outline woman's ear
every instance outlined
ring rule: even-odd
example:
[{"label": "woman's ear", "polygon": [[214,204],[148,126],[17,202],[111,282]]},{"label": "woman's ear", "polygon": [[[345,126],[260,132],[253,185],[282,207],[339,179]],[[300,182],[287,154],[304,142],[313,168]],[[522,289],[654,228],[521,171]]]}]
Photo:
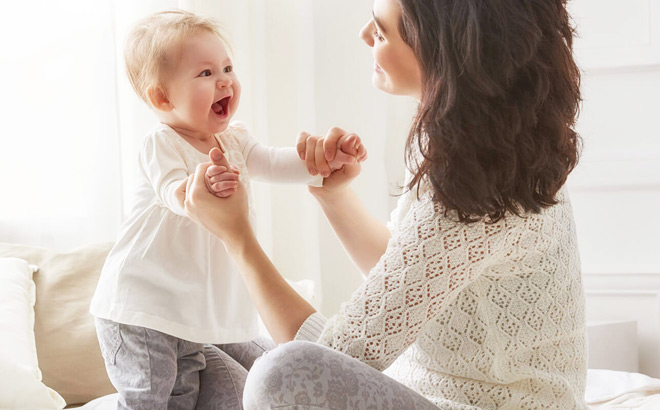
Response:
[{"label": "woman's ear", "polygon": [[172,111],[173,107],[166,94],[163,88],[159,85],[151,86],[147,91],[147,95],[149,100],[154,108],[161,111]]}]

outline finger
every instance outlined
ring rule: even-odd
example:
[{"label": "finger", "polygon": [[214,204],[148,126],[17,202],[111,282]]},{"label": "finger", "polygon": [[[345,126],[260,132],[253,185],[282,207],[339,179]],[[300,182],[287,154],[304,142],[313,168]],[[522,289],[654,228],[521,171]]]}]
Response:
[{"label": "finger", "polygon": [[330,176],[331,170],[326,160],[325,155],[323,144],[323,139],[319,139],[316,144],[315,155],[316,167],[319,172],[324,178]]},{"label": "finger", "polygon": [[306,141],[310,134],[306,132],[302,131],[298,134],[296,142],[296,149],[300,158],[305,161],[306,149]]},{"label": "finger", "polygon": [[194,174],[192,174],[188,184],[187,185],[186,203],[191,205],[200,198],[204,191],[208,192],[208,189],[206,187],[206,181],[205,174],[208,168],[211,164],[210,162],[198,164]]},{"label": "finger", "polygon": [[238,181],[224,181],[216,183],[212,184],[213,192],[218,193],[227,190],[232,189],[236,189],[238,186]]},{"label": "finger", "polygon": [[359,144],[357,147],[357,157],[359,162],[362,162],[366,160],[367,156],[367,151],[363,144]]},{"label": "finger", "polygon": [[194,174],[192,174],[187,177],[186,187],[184,191],[186,194],[190,192],[192,187],[193,180]]},{"label": "finger", "polygon": [[225,198],[232,195],[236,192],[237,189],[235,187],[234,189],[230,189],[219,192],[216,193],[216,196],[223,198]]},{"label": "finger", "polygon": [[206,184],[207,190],[213,192],[212,184],[210,175],[209,174],[209,170],[207,167],[207,170],[204,176],[205,186]]},{"label": "finger", "polygon": [[324,139],[324,143],[325,159],[330,162],[334,157],[337,150],[337,144],[340,138],[347,133],[343,129],[336,127],[331,127],[327,133]]},{"label": "finger", "polygon": [[207,174],[210,178],[211,177],[222,174],[222,173],[226,173],[228,169],[226,166],[222,165],[211,165],[207,170]]},{"label": "finger", "polygon": [[209,157],[213,165],[217,165],[220,166],[220,165],[228,167],[229,166],[228,162],[223,153],[219,148],[215,147],[214,146],[209,153]]},{"label": "finger", "polygon": [[333,164],[337,163],[344,164],[352,164],[356,162],[357,162],[357,158],[353,155],[346,153],[342,150],[340,150],[336,152],[336,156],[332,162]]},{"label": "finger", "polygon": [[212,177],[209,179],[211,183],[212,184],[220,182],[229,181],[238,181],[239,176],[236,174],[232,172],[225,172],[225,173]]},{"label": "finger", "polygon": [[231,165],[230,168],[230,170],[234,173],[238,175],[240,174],[240,170],[237,166],[233,165]]},{"label": "finger", "polygon": [[339,149],[344,152],[348,154],[353,156],[357,156],[357,150],[356,146],[358,142],[359,138],[356,134],[348,134],[339,139],[338,145]]},{"label": "finger", "polygon": [[306,141],[306,146],[305,163],[308,170],[311,175],[318,175],[318,170],[316,167],[315,153],[316,149],[316,144],[319,139],[318,137],[313,137],[309,136]]}]

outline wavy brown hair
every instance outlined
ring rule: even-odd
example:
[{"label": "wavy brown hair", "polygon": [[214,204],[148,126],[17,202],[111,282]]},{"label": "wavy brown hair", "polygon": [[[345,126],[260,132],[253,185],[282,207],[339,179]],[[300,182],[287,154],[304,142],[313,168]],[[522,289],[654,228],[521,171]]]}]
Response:
[{"label": "wavy brown hair", "polygon": [[557,202],[556,195],[577,163],[581,144],[580,137],[573,129],[581,100],[580,89],[580,73],[572,56],[573,28],[563,0],[398,0],[402,11],[399,29],[404,40],[413,50],[421,67],[423,83],[419,108],[406,144],[406,161],[414,176],[407,189],[414,189],[426,177],[432,185],[436,200],[444,205],[447,214],[455,210],[460,222],[498,221],[508,212],[519,215],[529,212],[537,213]]}]

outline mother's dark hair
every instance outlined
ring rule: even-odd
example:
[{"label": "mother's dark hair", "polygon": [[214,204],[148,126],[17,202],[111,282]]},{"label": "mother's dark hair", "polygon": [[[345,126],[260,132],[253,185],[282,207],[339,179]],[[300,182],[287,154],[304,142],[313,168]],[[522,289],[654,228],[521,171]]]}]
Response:
[{"label": "mother's dark hair", "polygon": [[579,86],[580,74],[572,55],[573,29],[563,0],[398,0],[402,11],[400,30],[403,39],[413,49],[422,70],[423,82],[420,105],[406,145],[407,163],[415,175],[407,188],[412,190],[426,176],[434,188],[436,200],[442,203],[448,212],[455,211],[461,222],[481,220],[498,221],[508,212],[520,215],[526,212],[538,212],[543,208],[557,203],[556,194],[578,161],[580,140],[573,128],[581,99]]}]

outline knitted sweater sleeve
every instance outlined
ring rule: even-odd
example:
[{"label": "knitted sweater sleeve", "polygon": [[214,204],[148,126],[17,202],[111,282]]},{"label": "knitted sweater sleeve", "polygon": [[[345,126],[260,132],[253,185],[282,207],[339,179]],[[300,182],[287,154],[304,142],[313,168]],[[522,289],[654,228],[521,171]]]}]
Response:
[{"label": "knitted sweater sleeve", "polygon": [[[317,342],[349,355],[379,370],[386,368],[415,341],[420,331],[450,303],[462,289],[479,277],[482,270],[479,261],[484,259],[485,239],[462,224],[455,223],[443,217],[443,211],[438,204],[432,201],[431,194],[427,193],[413,203],[393,232],[385,253],[369,274],[366,280],[347,303],[343,304],[338,315],[331,317],[324,325]],[[309,322],[319,322],[318,318],[311,317]]]}]

